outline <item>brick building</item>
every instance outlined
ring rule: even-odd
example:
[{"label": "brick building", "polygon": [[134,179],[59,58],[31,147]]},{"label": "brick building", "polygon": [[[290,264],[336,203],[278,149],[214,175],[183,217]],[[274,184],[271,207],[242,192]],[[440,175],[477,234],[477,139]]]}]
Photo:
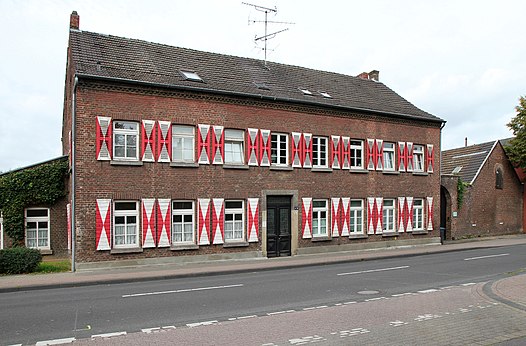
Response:
[{"label": "brick building", "polygon": [[252,59],[211,53],[79,30],[79,16],[74,11],[71,15],[64,104],[63,151],[72,154],[72,193],[76,261],[86,266],[91,262],[130,260],[139,263],[162,259],[167,261],[260,256],[286,256],[311,252],[348,250],[356,247],[435,242],[438,236],[440,183],[438,151],[443,120],[416,107],[380,82],[377,70],[356,77]]},{"label": "brick building", "polygon": [[441,226],[446,229],[446,239],[458,239],[521,233],[523,228],[522,220],[523,216],[523,186],[514,168],[506,155],[502,142],[497,140],[490,142],[442,151]]}]

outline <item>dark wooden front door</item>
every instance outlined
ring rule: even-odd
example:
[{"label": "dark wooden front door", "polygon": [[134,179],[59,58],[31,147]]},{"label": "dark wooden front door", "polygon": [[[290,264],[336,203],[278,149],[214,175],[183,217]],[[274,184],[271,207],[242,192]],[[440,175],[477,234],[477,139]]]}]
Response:
[{"label": "dark wooden front door", "polygon": [[291,251],[291,196],[267,196],[267,257],[291,256]]}]

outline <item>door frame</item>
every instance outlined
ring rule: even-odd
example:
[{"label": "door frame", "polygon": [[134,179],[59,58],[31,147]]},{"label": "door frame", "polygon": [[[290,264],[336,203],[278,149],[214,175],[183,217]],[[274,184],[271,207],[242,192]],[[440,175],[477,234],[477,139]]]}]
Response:
[{"label": "door frame", "polygon": [[291,256],[297,255],[298,245],[299,224],[298,226],[299,217],[298,190],[263,190],[261,193],[261,240],[262,256],[267,258],[267,196],[291,196],[291,214],[290,218],[291,228]]}]

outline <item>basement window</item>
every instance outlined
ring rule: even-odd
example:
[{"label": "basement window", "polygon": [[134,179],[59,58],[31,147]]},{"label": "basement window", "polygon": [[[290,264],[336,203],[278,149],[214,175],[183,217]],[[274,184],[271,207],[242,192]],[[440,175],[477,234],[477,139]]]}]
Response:
[{"label": "basement window", "polygon": [[181,70],[180,72],[186,80],[201,82],[204,82],[200,76],[195,72],[186,70]]},{"label": "basement window", "polygon": [[313,93],[309,90],[305,88],[299,88],[299,89],[304,95],[313,96]]}]

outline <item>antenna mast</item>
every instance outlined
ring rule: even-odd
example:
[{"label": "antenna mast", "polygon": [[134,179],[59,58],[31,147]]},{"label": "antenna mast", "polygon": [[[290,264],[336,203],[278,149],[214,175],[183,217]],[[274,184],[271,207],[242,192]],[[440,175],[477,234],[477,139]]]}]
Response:
[{"label": "antenna mast", "polygon": [[263,40],[264,44],[264,49],[263,47],[264,55],[264,60],[265,68],[267,65],[267,40],[274,38],[277,34],[288,30],[288,28],[284,29],[268,34],[268,23],[283,24],[295,24],[288,22],[268,21],[268,13],[270,12],[277,13],[277,7],[271,8],[244,2],[242,4],[254,7],[258,11],[265,13],[265,17],[264,21],[249,20],[249,25],[251,21],[253,23],[257,23],[264,22],[264,35],[258,37],[256,36],[254,40],[255,42]]}]

